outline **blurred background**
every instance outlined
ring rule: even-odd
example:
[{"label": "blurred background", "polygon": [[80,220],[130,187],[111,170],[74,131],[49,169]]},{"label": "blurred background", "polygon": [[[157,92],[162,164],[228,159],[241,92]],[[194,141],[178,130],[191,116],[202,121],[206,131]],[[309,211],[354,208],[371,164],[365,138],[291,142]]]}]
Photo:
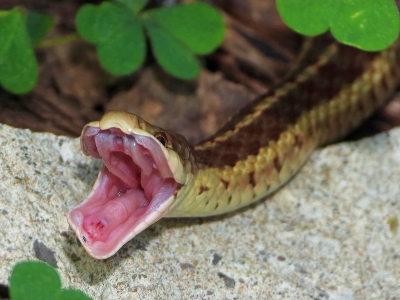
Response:
[{"label": "blurred background", "polygon": [[[227,26],[226,36],[223,43],[213,54],[200,58],[203,69],[199,77],[191,81],[178,80],[164,72],[156,63],[150,49],[144,65],[136,72],[130,75],[116,77],[107,72],[98,62],[95,46],[80,40],[56,46],[36,48],[35,52],[39,65],[39,82],[32,91],[23,95],[14,95],[0,88],[0,122],[16,127],[76,137],[80,135],[83,126],[90,121],[98,119],[108,110],[119,109],[138,114],[151,123],[183,134],[192,143],[196,143],[213,133],[236,111],[250,102],[254,98],[267,92],[280,82],[284,76],[295,63],[303,41],[302,37],[291,30],[283,23],[278,14],[273,0],[214,0],[208,2],[222,12]],[[61,0],[57,1],[37,0],[0,0],[0,10],[9,9],[17,5],[43,13],[47,13],[55,16],[55,24],[46,38],[54,38],[76,33],[75,17],[79,7],[86,3],[98,4],[102,1]],[[351,135],[351,139],[373,134],[400,125],[400,94],[397,92],[385,108],[379,111],[356,132]],[[149,7],[162,7],[194,1],[155,1],[150,1]]]}]

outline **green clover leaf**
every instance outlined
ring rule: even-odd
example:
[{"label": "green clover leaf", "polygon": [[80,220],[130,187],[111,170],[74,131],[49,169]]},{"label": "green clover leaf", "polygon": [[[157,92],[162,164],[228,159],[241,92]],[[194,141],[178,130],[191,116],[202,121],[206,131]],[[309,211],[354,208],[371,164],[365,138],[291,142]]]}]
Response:
[{"label": "green clover leaf", "polygon": [[342,43],[360,48],[367,51],[376,51],[384,49],[390,45],[398,38],[400,26],[398,8],[393,0],[326,0],[277,0],[277,4],[278,10],[285,23],[294,30],[302,34],[309,35],[315,35],[320,34],[330,29],[334,37]]},{"label": "green clover leaf", "polygon": [[148,32],[154,54],[161,66],[167,71],[178,78],[187,79],[193,79],[199,75],[201,68],[199,62],[193,54],[207,54],[211,52],[222,42],[225,31],[224,21],[218,12],[206,4],[200,3],[185,4],[169,8],[154,9],[146,12],[143,16],[145,26]]},{"label": "green clover leaf", "polygon": [[144,13],[145,25],[150,24],[158,27],[164,30],[170,37],[186,46],[192,53],[199,54],[207,54],[213,51],[223,41],[225,30],[224,22],[219,12],[208,5],[199,1],[198,3],[184,4],[168,8],[164,8],[149,10]]},{"label": "green clover leaf", "polygon": [[185,46],[174,39],[171,39],[171,36],[161,28],[154,26],[149,22],[146,27],[148,31],[154,54],[161,66],[167,71],[178,78],[187,79],[191,79],[197,77],[200,72],[201,68],[199,63],[195,56]]},{"label": "green clover leaf", "polygon": [[33,11],[28,11],[26,18],[26,26],[28,34],[31,40],[32,47],[36,46],[45,36],[53,25],[54,21],[54,17],[50,15],[40,13]]},{"label": "green clover leaf", "polygon": [[97,53],[100,61],[107,70],[116,75],[120,75],[127,74],[138,68],[143,62],[146,54],[145,39],[141,23],[139,17],[133,13],[124,6],[118,3],[104,2],[100,6],[88,5],[84,5],[79,11],[77,15],[76,22],[78,31],[83,38],[97,45]]},{"label": "green clover leaf", "polygon": [[223,18],[215,9],[204,3],[196,3],[184,4],[168,8],[153,9],[144,12],[140,12],[148,1],[120,0],[114,2],[104,2],[98,6],[88,4],[83,6],[78,13],[76,20],[78,31],[84,39],[96,44],[100,62],[110,72],[117,75],[128,74],[138,69],[145,59],[146,47],[145,31],[147,32],[155,57],[162,67],[171,74],[182,79],[192,79],[199,75],[201,68],[195,54],[205,55],[213,51],[223,40],[225,29]]},{"label": "green clover leaf", "polygon": [[56,270],[46,263],[37,261],[27,261],[18,263],[14,266],[9,280],[10,288],[10,295],[12,300],[68,300],[89,300],[92,299],[80,291],[69,289],[61,290],[61,280]]},{"label": "green clover leaf", "polygon": [[0,84],[7,90],[14,93],[26,93],[34,87],[38,78],[38,69],[32,46],[32,43],[27,31],[24,17],[20,11],[16,8],[9,11],[0,11],[0,30],[1,34],[0,53]]}]

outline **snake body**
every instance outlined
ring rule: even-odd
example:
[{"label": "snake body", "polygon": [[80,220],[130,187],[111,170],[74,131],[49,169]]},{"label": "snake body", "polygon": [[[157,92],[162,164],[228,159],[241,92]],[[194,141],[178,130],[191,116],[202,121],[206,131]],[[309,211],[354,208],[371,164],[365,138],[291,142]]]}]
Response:
[{"label": "snake body", "polygon": [[[192,148],[182,136],[152,125],[135,115],[124,112],[109,112],[100,121],[89,123],[84,129],[81,136],[82,148],[85,153],[104,160],[105,166],[89,198],[69,213],[69,222],[89,254],[97,258],[105,258],[111,256],[125,243],[147,227],[162,217],[184,217],[217,215],[238,209],[265,197],[280,187],[296,173],[316,147],[340,138],[357,126],[384,102],[394,90],[400,78],[400,46],[398,42],[380,53],[368,53],[333,42],[321,50],[313,50],[282,84],[268,94],[257,99],[234,116],[213,136]],[[140,173],[147,168],[130,152],[129,147],[137,147],[143,157],[155,166],[150,179]],[[116,194],[96,206],[94,198],[101,198],[101,190],[107,179],[118,182],[103,191]],[[111,218],[126,214],[126,219],[102,235],[100,231],[112,224]],[[152,194],[146,190],[152,181],[160,182]],[[130,166],[135,170],[133,175],[116,169],[120,164],[125,171]],[[133,206],[133,197],[139,197],[143,201]],[[147,207],[140,213],[136,212],[137,207]],[[140,196],[124,196],[137,194],[141,190]],[[130,226],[124,226],[129,220]]]}]

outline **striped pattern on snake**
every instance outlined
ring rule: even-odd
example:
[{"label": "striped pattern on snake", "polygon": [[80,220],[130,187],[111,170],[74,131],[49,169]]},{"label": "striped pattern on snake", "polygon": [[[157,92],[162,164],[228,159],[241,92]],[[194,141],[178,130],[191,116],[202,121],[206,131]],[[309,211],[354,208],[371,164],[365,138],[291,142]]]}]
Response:
[{"label": "striped pattern on snake", "polygon": [[375,110],[382,105],[395,88],[400,79],[400,44],[397,42],[389,48],[379,53],[369,53],[334,43],[320,49],[311,48],[310,55],[305,55],[298,65],[282,84],[268,94],[258,98],[249,106],[239,112],[213,136],[193,148],[182,136],[152,125],[135,115],[124,112],[108,112],[100,121],[89,123],[82,132],[81,141],[83,151],[88,155],[103,159],[105,164],[89,198],[69,212],[68,221],[90,255],[97,258],[105,258],[112,255],[129,240],[162,217],[210,216],[235,210],[267,196],[285,183],[297,172],[317,146],[333,141],[343,136],[356,127]]}]

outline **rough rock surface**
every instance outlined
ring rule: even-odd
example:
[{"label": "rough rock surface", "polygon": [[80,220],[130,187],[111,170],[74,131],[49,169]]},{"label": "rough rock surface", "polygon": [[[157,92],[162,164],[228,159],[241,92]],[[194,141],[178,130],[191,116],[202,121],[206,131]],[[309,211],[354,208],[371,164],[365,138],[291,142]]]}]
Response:
[{"label": "rough rock surface", "polygon": [[40,134],[0,125],[0,283],[6,284],[13,265],[18,261],[37,259],[42,248],[57,265],[64,286],[82,290],[96,299],[270,299],[400,299],[400,231],[396,233],[396,222],[400,217],[400,128],[358,142],[337,144],[315,152],[308,163],[290,183],[268,199],[241,211],[219,217],[204,219],[163,219],[131,241],[110,259],[99,261],[88,256],[71,231],[66,220],[67,211],[84,199],[97,175],[99,164],[80,153],[78,140],[46,134]]}]

